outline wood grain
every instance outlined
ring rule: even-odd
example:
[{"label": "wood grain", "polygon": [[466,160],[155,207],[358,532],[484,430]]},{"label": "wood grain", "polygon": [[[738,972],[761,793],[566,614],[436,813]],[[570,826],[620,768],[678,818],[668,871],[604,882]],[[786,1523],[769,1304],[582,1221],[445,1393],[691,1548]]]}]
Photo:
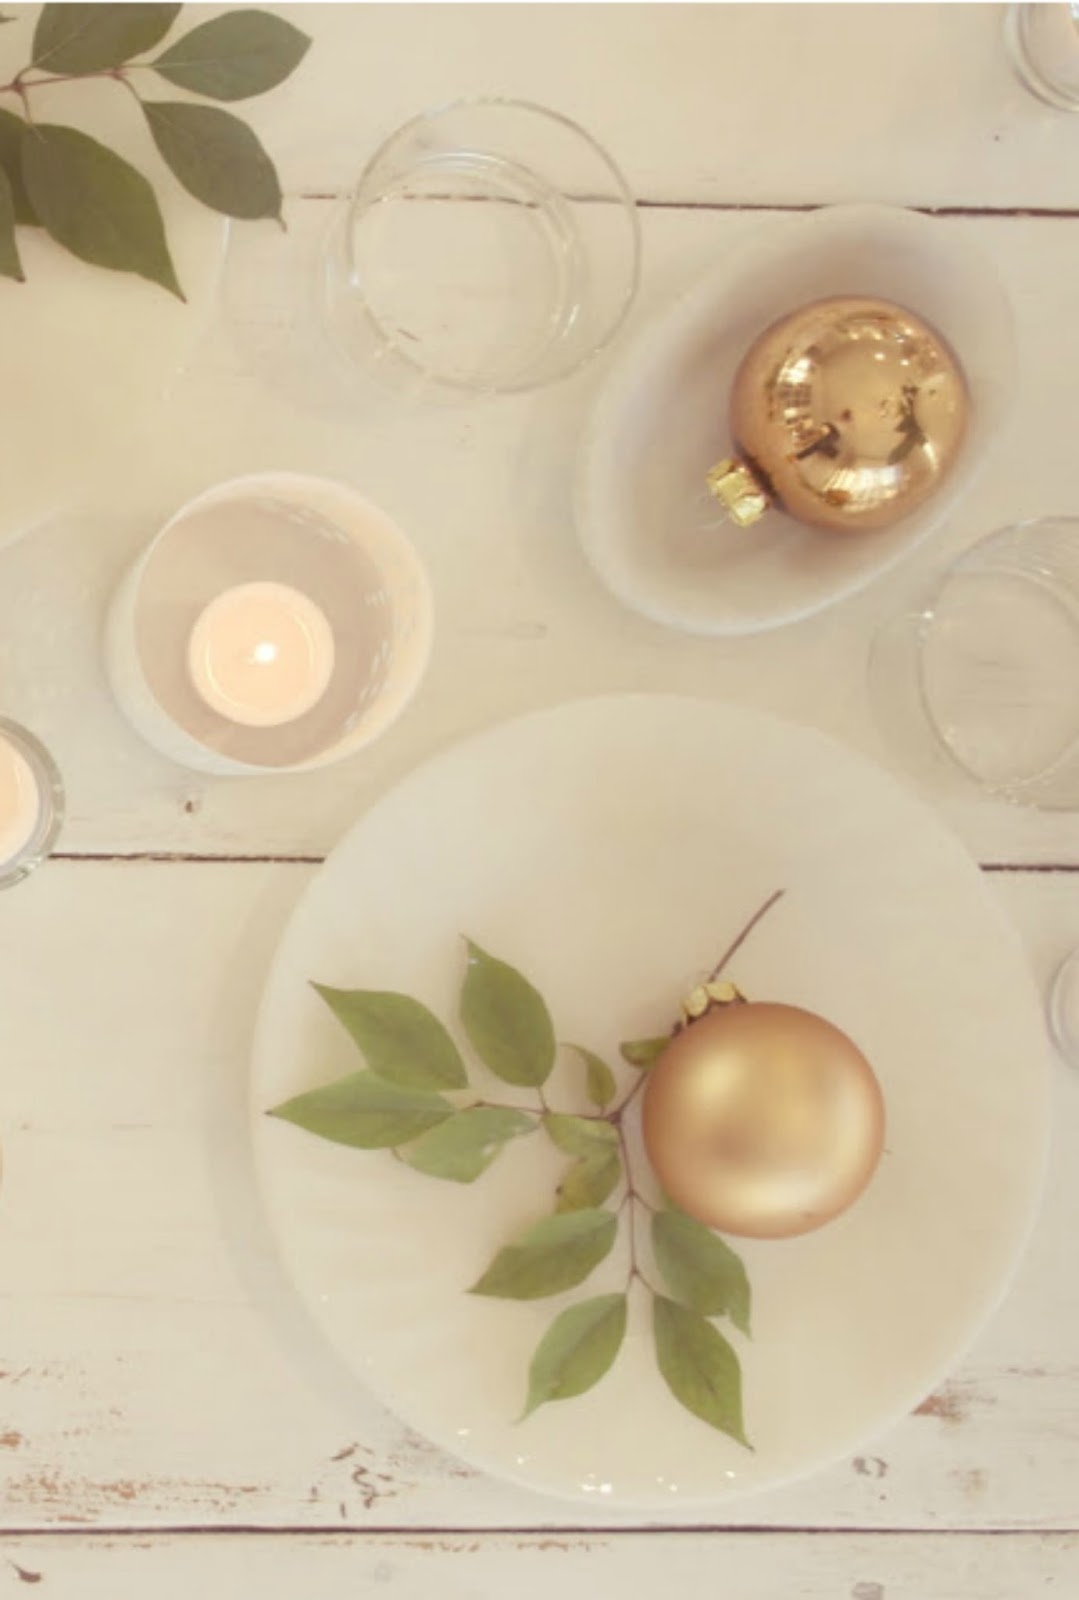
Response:
[{"label": "wood grain", "polygon": [[[130,479],[100,484],[82,508],[6,551],[0,597],[0,670],[7,712],[31,725],[56,753],[69,787],[69,818],[60,847],[67,852],[320,857],[376,796],[426,756],[464,735],[520,712],[588,694],[647,689],[729,698],[817,726],[880,759],[923,788],[981,860],[1079,862],[1074,825],[1069,815],[1025,811],[982,797],[943,764],[900,746],[876,721],[866,686],[867,651],[874,632],[915,600],[938,566],[981,534],[1018,517],[1070,506],[1072,418],[1079,403],[1079,372],[1058,358],[1062,328],[1079,320],[1079,289],[1074,271],[1079,222],[992,219],[942,221],[967,233],[999,264],[1013,295],[1025,365],[1040,376],[1019,393],[1011,435],[937,537],[881,583],[801,624],[738,640],[692,639],[627,612],[596,582],[577,545],[569,502],[575,439],[601,370],[541,395],[460,407],[322,414],[294,409],[285,391],[268,390],[223,329],[133,443]],[[172,765],[141,744],[110,703],[100,667],[103,608],[124,567],[167,515],[199,488],[235,473],[281,466],[346,478],[383,505],[410,531],[431,571],[436,597],[436,645],[430,674],[413,707],[379,744],[342,765],[305,776],[214,781]],[[637,322],[761,223],[755,215],[660,210],[645,215],[646,286]]]},{"label": "wood grain", "polygon": [[[0,1525],[9,1529],[231,1527],[335,1529],[633,1526],[486,1480],[409,1433],[360,1387],[334,1370],[280,1283],[247,1169],[243,1131],[248,1036],[267,964],[285,919],[313,869],[302,866],[56,862],[0,904],[0,946],[13,953],[0,969],[5,1048],[0,1130],[5,1162],[0,1204]],[[1079,1176],[1068,1147],[1079,1133],[1079,1080],[1061,1070],[1054,1150],[1044,1210],[1014,1289],[952,1380],[905,1422],[849,1460],[798,1485],[726,1508],[717,1523],[794,1528],[1071,1529],[1079,1499],[1079,1286],[1071,1269]],[[1079,937],[1079,908],[1069,876],[1003,874],[992,881],[1025,934],[1040,983]]]},{"label": "wood grain", "polygon": [[282,1600],[303,1591],[331,1600],[378,1593],[396,1600],[427,1600],[433,1592],[447,1600],[470,1600],[502,1593],[509,1582],[521,1600],[546,1600],[554,1588],[574,1600],[602,1593],[655,1593],[668,1587],[691,1600],[728,1592],[749,1600],[922,1600],[930,1593],[954,1600],[1006,1600],[1069,1592],[1079,1580],[1079,1540],[1074,1535],[977,1537],[935,1535],[916,1540],[894,1536],[748,1534],[599,1536],[494,1536],[444,1533],[422,1536],[399,1534],[307,1537],[59,1538],[7,1541],[0,1549],[0,1595],[29,1597],[38,1583],[49,1600],[138,1600],[149,1591],[159,1600],[188,1600],[192,1592]]},{"label": "wood grain", "polygon": [[[60,757],[69,791],[63,857],[0,903],[0,1595],[41,1591],[78,1600],[246,1594],[487,1594],[731,1592],[743,1600],[1002,1600],[1079,1592],[1079,1292],[1074,1275],[1079,1079],[1062,1067],[1044,1210],[1009,1298],[950,1380],[899,1426],[824,1474],[731,1510],[714,1529],[580,1528],[580,1511],[482,1478],[411,1435],[374,1400],[311,1358],[310,1331],[282,1295],[239,1139],[251,1021],[274,944],[305,882],[350,821],[418,761],[463,735],[521,711],[585,694],[654,688],[740,700],[828,730],[910,778],[993,873],[994,888],[1020,924],[1040,984],[1079,938],[1075,817],[1020,811],[973,794],[938,763],[912,762],[875,720],[864,682],[868,641],[948,556],[1009,519],[1074,509],[1073,438],[1079,375],[1066,353],[1079,317],[1075,126],[1022,91],[1008,68],[997,6],[284,6],[317,42],[298,75],[242,110],[278,157],[290,199],[290,246],[312,238],[377,141],[420,108],[468,94],[522,95],[578,118],[614,151],[642,202],[644,284],[633,327],[780,209],[868,199],[931,209],[994,257],[1012,293],[1024,370],[1012,433],[932,546],[865,594],[801,626],[739,642],[688,640],[623,611],[595,581],[578,552],[568,494],[575,440],[604,366],[540,396],[462,408],[340,404],[320,367],[306,373],[303,406],[252,305],[222,309],[192,360],[129,437],[124,476],[99,474],[68,512],[3,554],[0,631],[3,710],[33,725]],[[432,673],[411,714],[369,754],[309,778],[208,782],[156,758],[121,723],[101,681],[99,639],[105,603],[127,563],[181,500],[219,478],[277,466],[353,481],[408,527],[434,576],[440,628]],[[140,116],[110,84],[58,90],[49,106],[146,157]],[[20,49],[27,25],[0,30],[4,64]]]},{"label": "wood grain", "polygon": [[244,108],[279,152],[288,144],[285,178],[294,188],[350,183],[375,143],[408,117],[452,99],[493,94],[538,101],[582,122],[616,157],[642,200],[795,203],[873,199],[907,205],[1075,208],[1067,152],[1075,153],[1067,120],[1029,95],[1012,73],[1002,37],[1003,5],[872,5],[697,6],[584,4],[567,7],[366,5],[360,10],[323,5],[282,8],[318,40],[308,66],[281,90]]}]

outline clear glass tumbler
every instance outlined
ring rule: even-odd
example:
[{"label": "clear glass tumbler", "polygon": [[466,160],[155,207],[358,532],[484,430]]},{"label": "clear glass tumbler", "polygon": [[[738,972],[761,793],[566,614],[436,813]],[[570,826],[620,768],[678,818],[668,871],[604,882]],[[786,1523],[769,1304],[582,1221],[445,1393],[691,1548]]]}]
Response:
[{"label": "clear glass tumbler", "polygon": [[990,535],[969,548],[938,580],[919,608],[892,621],[876,636],[870,659],[870,689],[884,734],[901,744],[908,759],[929,744],[983,789],[1005,799],[1045,809],[1079,810],[1079,518],[1054,517],[1023,522]]},{"label": "clear glass tumbler", "polygon": [[64,813],[64,794],[60,774],[50,754],[35,736],[18,724],[0,716],[0,889],[11,887],[20,882],[47,858],[58,836]]},{"label": "clear glass tumbler", "polygon": [[1055,974],[1048,997],[1047,1012],[1051,1036],[1062,1057],[1072,1066],[1079,1067],[1079,949],[1075,949],[1066,957]]},{"label": "clear glass tumbler", "polygon": [[480,98],[419,115],[390,136],[371,158],[352,193],[333,219],[322,262],[322,315],[330,336],[352,360],[395,383],[491,393],[530,389],[568,376],[607,344],[623,321],[636,292],[639,270],[639,225],[631,192],[615,164],[590,135],[571,120],[537,105]]},{"label": "clear glass tumbler", "polygon": [[1079,111],[1079,3],[1016,3],[1008,6],[1005,15],[1005,38],[1014,67],[1024,85],[1045,102],[1061,110]]}]

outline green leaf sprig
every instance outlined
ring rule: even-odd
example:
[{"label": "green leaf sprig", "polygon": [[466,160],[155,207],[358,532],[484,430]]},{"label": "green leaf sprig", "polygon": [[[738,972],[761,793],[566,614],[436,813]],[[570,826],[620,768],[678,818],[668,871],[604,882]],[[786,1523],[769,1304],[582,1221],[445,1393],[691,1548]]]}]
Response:
[{"label": "green leaf sprig", "polygon": [[[657,1368],[675,1400],[705,1423],[750,1449],[742,1414],[741,1368],[737,1350],[714,1321],[723,1318],[743,1337],[750,1336],[751,1290],[743,1263],[727,1242],[699,1221],[643,1194],[632,1170],[624,1120],[671,1034],[624,1042],[619,1053],[637,1075],[619,1099],[619,1078],[601,1057],[579,1045],[564,1045],[580,1066],[580,1100],[591,1109],[553,1110],[544,1091],[560,1049],[546,1002],[524,974],[467,940],[467,966],[459,1004],[463,1032],[483,1065],[504,1084],[535,1092],[535,1106],[497,1104],[477,1097],[464,1106],[447,1097],[470,1088],[466,1060],[443,1023],[415,999],[398,993],[314,987],[363,1054],[366,1068],[289,1100],[269,1113],[326,1140],[366,1149],[386,1148],[420,1172],[458,1183],[475,1182],[511,1141],[541,1132],[569,1159],[549,1213],[504,1246],[469,1292],[481,1296],[526,1301],[565,1293],[582,1285],[624,1236],[628,1268],[622,1289],[580,1300],[560,1312],[541,1339],[530,1365],[523,1417],[550,1402],[576,1397],[593,1387],[613,1365],[625,1339],[630,1295],[635,1285],[650,1298]],[[753,916],[711,975],[713,980],[777,898],[776,894]],[[648,1219],[651,1263],[664,1288],[645,1271],[638,1232],[643,1217]],[[606,1203],[621,1188],[618,1204]]]},{"label": "green leaf sprig", "polygon": [[274,164],[249,126],[229,111],[188,100],[145,98],[141,90],[147,74],[214,102],[231,102],[265,93],[285,80],[301,62],[311,40],[293,24],[254,6],[200,23],[151,59],[139,59],[163,43],[183,9],[177,4],[45,4],[37,14],[29,63],[0,89],[18,102],[19,112],[0,107],[0,275],[24,281],[16,228],[39,225],[59,244],[84,262],[141,276],[183,299],[158,201],[151,184],[136,168],[90,135],[66,125],[36,122],[31,108],[35,89],[92,78],[108,78],[122,85],[136,100],[155,145],[175,177],[197,200],[219,213],[239,219],[281,218],[282,192]]}]

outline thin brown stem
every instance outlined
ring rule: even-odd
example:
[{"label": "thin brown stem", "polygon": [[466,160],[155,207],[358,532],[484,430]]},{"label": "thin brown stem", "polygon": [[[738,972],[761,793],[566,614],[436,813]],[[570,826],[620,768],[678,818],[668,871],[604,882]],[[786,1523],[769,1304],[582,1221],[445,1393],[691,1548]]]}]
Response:
[{"label": "thin brown stem", "polygon": [[32,66],[25,67],[8,82],[0,85],[0,94],[17,94],[26,106],[28,91],[68,83],[99,79],[111,79],[122,84],[141,104],[141,97],[128,79],[128,74],[134,71],[153,69],[153,62],[131,62],[119,67],[106,68],[83,73],[59,74],[42,73],[35,77],[28,76],[33,70]]},{"label": "thin brown stem", "polygon": [[109,76],[122,85],[127,92],[131,95],[137,105],[141,108],[143,104],[142,98],[135,87],[126,76],[126,69],[114,69]]},{"label": "thin brown stem", "polygon": [[727,965],[762,919],[784,894],[786,890],[780,889],[771,895],[751,918],[721,957],[709,978],[709,982],[716,980]]},{"label": "thin brown stem", "polygon": [[34,127],[35,123],[28,96],[21,83],[16,90],[20,98],[25,118],[28,126]]},{"label": "thin brown stem", "polygon": [[25,67],[7,83],[0,85],[0,93],[12,92],[22,94],[29,90],[67,83],[106,78],[121,80],[130,67],[126,66],[122,68],[107,68],[83,73],[61,74],[50,74],[44,73],[36,77],[29,77],[32,67]]},{"label": "thin brown stem", "polygon": [[622,1116],[635,1098],[642,1090],[645,1085],[648,1075],[646,1071],[642,1071],[628,1093],[614,1111],[608,1114],[608,1118],[615,1126],[620,1126]]},{"label": "thin brown stem", "polygon": [[625,1194],[619,1208],[619,1216],[627,1204],[629,1212],[629,1269],[627,1277],[626,1290],[627,1294],[638,1269],[636,1246],[635,1215],[634,1203],[636,1194],[626,1138],[620,1120],[615,1124],[626,1187]]},{"label": "thin brown stem", "polygon": [[[784,894],[785,890],[781,889],[774,892],[752,916],[722,956],[707,981],[715,981],[759,923]],[[617,1125],[633,1100],[640,1094],[646,1083],[648,1074],[647,1070],[641,1072],[639,1078],[622,1101],[608,1116],[608,1120]]]},{"label": "thin brown stem", "polygon": [[620,1122],[616,1123],[626,1185],[626,1191],[618,1208],[618,1216],[628,1207],[629,1224],[628,1230],[629,1256],[630,1260],[626,1283],[627,1295],[635,1278],[653,1295],[659,1293],[643,1273],[638,1256],[636,1222],[636,1207],[639,1205],[652,1214],[656,1209],[641,1194],[634,1184],[627,1140]]}]

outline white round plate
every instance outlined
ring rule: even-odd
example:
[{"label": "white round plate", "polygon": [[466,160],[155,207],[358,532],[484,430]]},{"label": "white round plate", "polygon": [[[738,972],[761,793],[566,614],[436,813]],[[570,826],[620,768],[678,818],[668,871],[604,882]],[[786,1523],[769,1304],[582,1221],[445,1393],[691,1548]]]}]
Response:
[{"label": "white round plate", "polygon": [[[913,1407],[942,1376],[999,1298],[1029,1227],[1040,1184],[1047,1124],[1047,1050],[1039,1005],[1019,946],[975,865],[931,813],[878,769],[814,732],[713,703],[659,695],[588,700],[506,724],[432,759],[356,824],[313,883],[286,932],[263,999],[254,1053],[250,1108],[259,1189],[285,1274],[324,1337],[327,1362],[348,1367],[416,1429],[475,1465],[538,1489],[609,1505],[655,1510],[767,1487],[840,1457]],[[454,1027],[465,934],[526,973],[546,997],[558,1033],[618,1063],[618,1041],[665,1031],[688,984],[709,968],[757,907],[778,887],[786,891],[728,969],[748,995],[812,1007],[850,1033],[876,1066],[887,1102],[887,1154],[865,1196],[833,1225],[789,1242],[736,1241],[753,1285],[753,1339],[730,1332],[741,1357],[749,1451],[681,1409],[657,1374],[643,1289],[634,1286],[628,1337],[615,1366],[588,1395],[548,1405],[519,1423],[531,1353],[556,1313],[577,1298],[622,1287],[627,1265],[623,1241],[581,1289],[553,1300],[516,1304],[466,1293],[501,1245],[549,1211],[563,1161],[540,1134],[512,1145],[472,1187],[437,1181],[381,1153],[334,1147],[264,1112],[362,1063],[309,981],[414,994]],[[568,1064],[548,1090],[557,1107],[585,1110]],[[492,1098],[529,1098],[476,1074]]]},{"label": "white round plate", "polygon": [[[1002,428],[1015,391],[1016,353],[1010,306],[991,263],[946,221],[887,207],[851,206],[771,220],[741,249],[730,252],[706,279],[667,306],[622,352],[604,382],[581,442],[576,489],[577,525],[584,549],[601,579],[624,604],[660,622],[700,634],[729,635],[753,632],[803,618],[862,588],[935,530],[969,486]],[[971,422],[960,460],[942,488],[930,501],[889,529],[850,537],[810,529],[775,509],[751,530],[728,523],[704,486],[707,469],[732,450],[727,418],[731,384],[740,360],[757,335],[780,316],[814,299],[843,294],[877,295],[915,309],[949,339],[965,370],[971,397]]]}]

